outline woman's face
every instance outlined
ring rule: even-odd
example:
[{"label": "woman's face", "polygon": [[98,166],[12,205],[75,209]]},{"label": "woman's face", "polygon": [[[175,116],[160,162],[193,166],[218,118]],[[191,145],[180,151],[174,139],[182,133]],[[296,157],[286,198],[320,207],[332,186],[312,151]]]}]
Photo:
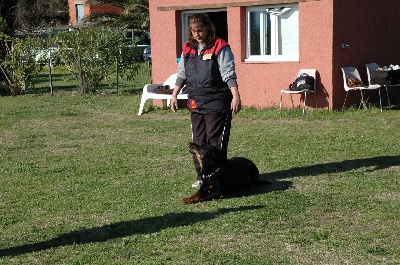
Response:
[{"label": "woman's face", "polygon": [[194,39],[201,43],[206,40],[208,32],[208,29],[196,23],[191,25],[191,32]]}]

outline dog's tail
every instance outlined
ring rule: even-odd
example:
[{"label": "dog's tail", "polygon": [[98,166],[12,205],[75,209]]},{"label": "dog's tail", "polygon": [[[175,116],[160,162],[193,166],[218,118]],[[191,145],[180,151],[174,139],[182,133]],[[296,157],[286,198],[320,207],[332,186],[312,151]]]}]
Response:
[{"label": "dog's tail", "polygon": [[252,182],[253,187],[257,187],[269,185],[271,184],[271,182],[264,180],[260,180],[259,177],[259,171],[257,167],[254,163],[251,162],[251,163],[247,165],[250,173],[251,175],[251,180],[252,178],[251,184]]},{"label": "dog's tail", "polygon": [[252,180],[253,186],[254,187],[260,187],[272,184],[270,181],[264,180],[260,180],[259,177],[259,171],[257,167],[254,163],[251,163],[251,165],[247,165],[250,167],[250,173],[251,171],[253,182]]}]

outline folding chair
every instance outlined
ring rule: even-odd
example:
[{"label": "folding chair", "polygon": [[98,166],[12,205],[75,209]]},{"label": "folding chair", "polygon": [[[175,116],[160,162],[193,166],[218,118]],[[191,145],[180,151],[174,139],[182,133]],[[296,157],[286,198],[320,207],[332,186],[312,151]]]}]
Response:
[{"label": "folding chair", "polygon": [[316,69],[300,69],[296,74],[296,78],[300,76],[301,74],[305,73],[309,75],[310,76],[314,77],[314,88],[312,89],[305,89],[297,91],[291,90],[287,88],[281,90],[280,99],[280,113],[282,109],[282,95],[284,94],[288,94],[290,95],[293,107],[294,109],[294,102],[293,104],[292,94],[304,94],[304,98],[303,105],[302,115],[304,115],[305,111],[306,104],[307,94],[314,94],[314,98],[316,106],[317,108],[316,97],[316,73]]},{"label": "folding chair", "polygon": [[365,86],[365,85],[353,87],[349,87],[347,83],[347,78],[350,77],[354,78],[361,81],[361,78],[358,71],[355,67],[345,67],[341,68],[343,75],[344,88],[346,92],[346,96],[342,108],[344,108],[347,98],[349,92],[355,92],[359,91],[360,93],[360,106],[362,105],[365,111],[367,108],[366,104],[364,100],[364,96],[363,91],[368,90],[378,90],[379,96],[380,109],[382,113],[382,104],[380,91],[381,85],[371,85]]}]

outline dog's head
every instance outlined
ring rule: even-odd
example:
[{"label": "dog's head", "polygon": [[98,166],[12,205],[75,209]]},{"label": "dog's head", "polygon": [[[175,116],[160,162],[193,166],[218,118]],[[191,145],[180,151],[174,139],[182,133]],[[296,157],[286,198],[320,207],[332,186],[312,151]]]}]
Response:
[{"label": "dog's head", "polygon": [[220,167],[223,162],[223,156],[220,150],[217,149],[217,148],[205,143],[201,145],[198,145],[193,143],[189,143],[189,152],[193,154],[199,162],[201,169],[203,175],[208,175],[215,171],[218,167]]}]

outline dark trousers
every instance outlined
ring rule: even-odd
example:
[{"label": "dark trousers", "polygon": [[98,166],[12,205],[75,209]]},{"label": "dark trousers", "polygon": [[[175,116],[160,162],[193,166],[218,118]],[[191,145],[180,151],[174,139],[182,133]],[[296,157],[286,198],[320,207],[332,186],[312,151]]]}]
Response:
[{"label": "dark trousers", "polygon": [[[231,125],[232,116],[232,112],[231,111],[221,114],[202,114],[194,112],[191,113],[192,137],[193,143],[200,145],[204,143],[207,143],[217,148],[222,151],[225,156],[227,156],[227,149],[229,140]],[[194,165],[196,170],[197,175],[197,179],[200,180],[201,170],[200,165],[196,158],[193,156]]]}]

